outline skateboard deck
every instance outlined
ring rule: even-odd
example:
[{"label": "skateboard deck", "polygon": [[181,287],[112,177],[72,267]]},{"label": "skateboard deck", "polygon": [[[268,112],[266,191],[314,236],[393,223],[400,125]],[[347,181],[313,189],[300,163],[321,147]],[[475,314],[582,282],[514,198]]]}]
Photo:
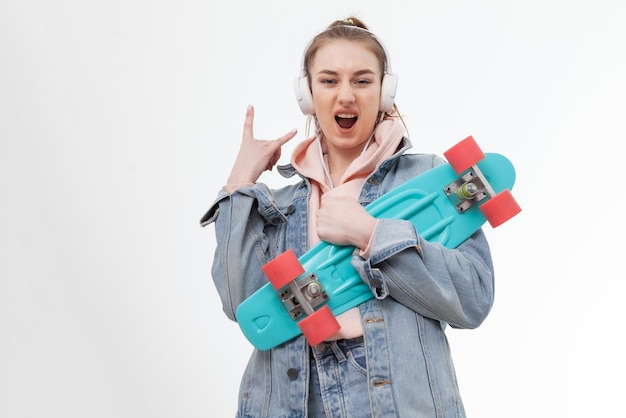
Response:
[{"label": "skateboard deck", "polygon": [[[377,218],[388,218],[409,220],[413,223],[421,239],[438,243],[448,248],[455,248],[489,221],[494,228],[507,221],[521,210],[510,193],[515,181],[515,170],[509,159],[498,153],[484,153],[470,135],[443,154],[449,162],[433,168],[400,185],[366,206],[368,213]],[[236,319],[242,331],[251,344],[259,350],[268,350],[303,333],[311,345],[319,344],[339,330],[334,317],[374,297],[372,291],[362,280],[350,262],[355,247],[333,245],[322,241],[298,258],[289,250],[267,263],[262,269],[270,281],[241,303],[236,310]]]}]

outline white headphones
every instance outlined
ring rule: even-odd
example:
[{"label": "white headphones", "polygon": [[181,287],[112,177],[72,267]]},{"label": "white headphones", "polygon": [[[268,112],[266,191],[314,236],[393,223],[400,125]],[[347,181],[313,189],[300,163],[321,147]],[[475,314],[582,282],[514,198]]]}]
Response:
[{"label": "white headphones", "polygon": [[[383,43],[372,33],[368,30],[357,26],[345,25],[348,27],[364,31],[371,35],[374,40],[378,42],[385,54],[385,66],[381,89],[381,93],[379,109],[380,112],[387,112],[392,110],[395,100],[398,80],[398,76],[391,71],[390,58],[387,50]],[[305,56],[313,41],[311,41],[304,51],[302,59],[300,76],[295,79],[294,87],[296,98],[302,112],[306,115],[314,115],[314,105],[311,91],[309,85],[308,71],[305,67]]]}]

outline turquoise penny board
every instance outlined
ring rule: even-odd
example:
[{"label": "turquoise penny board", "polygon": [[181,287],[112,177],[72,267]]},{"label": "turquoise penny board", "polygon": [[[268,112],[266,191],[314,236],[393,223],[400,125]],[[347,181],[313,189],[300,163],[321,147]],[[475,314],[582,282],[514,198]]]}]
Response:
[{"label": "turquoise penny board", "polygon": [[[446,163],[429,170],[402,184],[366,206],[366,210],[376,218],[402,219],[411,221],[422,239],[451,248],[455,248],[477,231],[487,220],[480,209],[480,205],[475,205],[460,214],[444,191],[445,187],[459,178],[464,173],[456,174],[450,164]],[[298,258],[305,272],[300,278],[314,271],[329,297],[326,303],[336,316],[374,297],[371,290],[362,280],[350,262],[354,250],[353,246],[337,246],[322,241]],[[253,346],[261,350],[270,349],[301,334],[298,321],[291,318],[272,285],[268,282],[239,305],[236,311],[236,319],[245,336]],[[515,171],[513,165],[505,156],[495,153],[485,153],[485,157],[477,165],[495,193],[512,189],[515,181]]]}]

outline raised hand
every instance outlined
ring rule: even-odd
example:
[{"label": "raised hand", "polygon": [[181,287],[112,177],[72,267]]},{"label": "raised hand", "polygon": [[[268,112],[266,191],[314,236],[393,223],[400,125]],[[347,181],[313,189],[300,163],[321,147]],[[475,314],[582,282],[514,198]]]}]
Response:
[{"label": "raised hand", "polygon": [[242,140],[239,151],[227,182],[229,184],[240,184],[255,183],[264,170],[271,170],[278,161],[281,155],[281,147],[296,135],[297,130],[295,129],[280,137],[273,140],[267,140],[255,139],[253,132],[254,108],[250,105],[247,109],[244,125]]}]

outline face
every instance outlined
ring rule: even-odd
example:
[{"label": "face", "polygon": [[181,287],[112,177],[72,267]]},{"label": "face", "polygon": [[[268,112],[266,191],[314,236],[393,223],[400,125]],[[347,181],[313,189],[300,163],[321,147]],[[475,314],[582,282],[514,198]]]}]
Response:
[{"label": "face", "polygon": [[359,154],[365,141],[370,137],[379,114],[381,86],[381,66],[375,54],[369,50],[365,44],[361,42],[342,40],[335,40],[327,43],[318,49],[309,70],[315,114],[326,141],[329,152],[338,152]]}]

